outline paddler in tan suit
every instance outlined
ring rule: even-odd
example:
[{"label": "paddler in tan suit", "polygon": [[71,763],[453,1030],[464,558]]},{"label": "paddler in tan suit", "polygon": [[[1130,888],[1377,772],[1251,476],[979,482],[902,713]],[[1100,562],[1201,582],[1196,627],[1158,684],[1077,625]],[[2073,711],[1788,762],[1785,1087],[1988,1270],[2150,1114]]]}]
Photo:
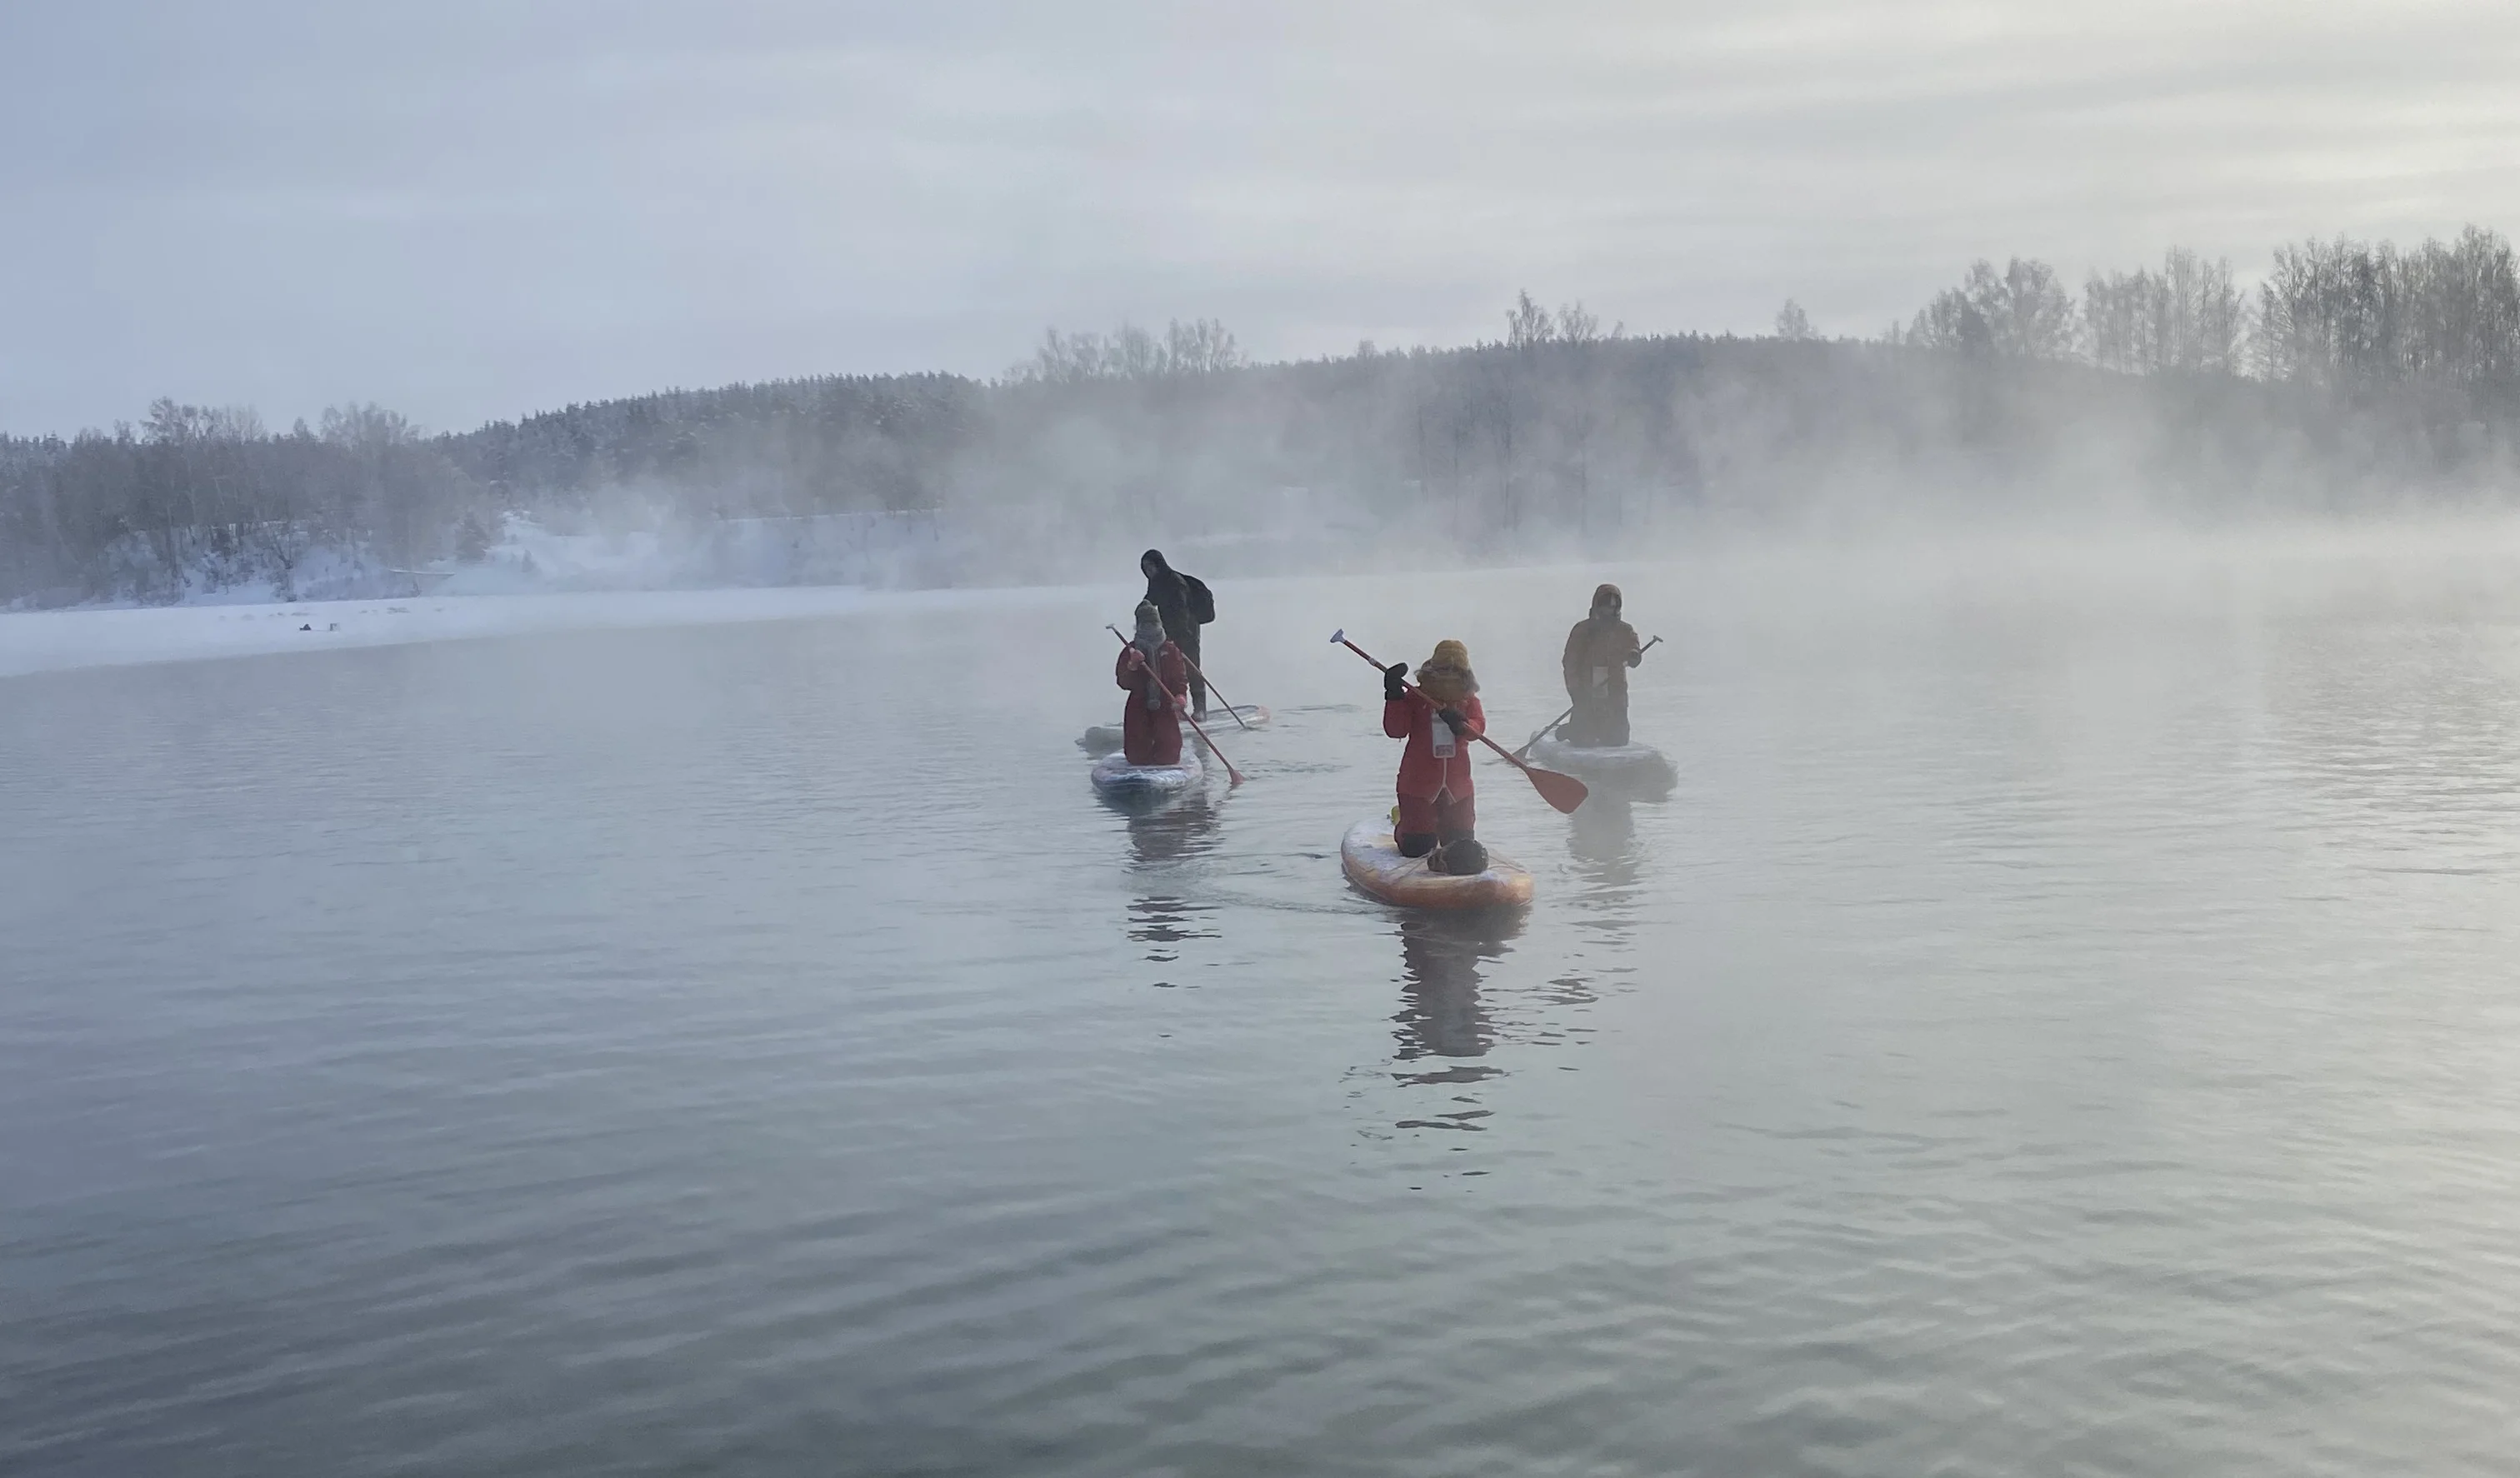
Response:
[{"label": "paddler in tan suit", "polygon": [[1622,617],[1623,598],[1618,586],[1606,583],[1596,588],[1590,614],[1571,628],[1562,658],[1563,679],[1574,712],[1561,731],[1565,742],[1580,747],[1615,747],[1630,743],[1627,671],[1641,664],[1642,652],[1636,631]]}]

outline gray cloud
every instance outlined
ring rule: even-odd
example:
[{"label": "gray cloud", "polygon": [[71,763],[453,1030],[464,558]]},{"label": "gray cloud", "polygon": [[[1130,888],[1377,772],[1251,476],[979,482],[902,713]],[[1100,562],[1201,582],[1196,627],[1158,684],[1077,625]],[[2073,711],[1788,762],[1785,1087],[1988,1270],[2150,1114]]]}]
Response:
[{"label": "gray cloud", "polygon": [[2138,262],[2180,241],[2253,269],[2277,240],[2335,232],[2413,238],[2475,221],[2520,227],[2520,13],[2496,3],[1911,4],[1834,0],[1764,5],[1356,1],[1218,7],[1143,3],[871,5],[732,0],[707,5],[543,0],[334,3],[30,0],[0,13],[0,427],[48,430],[136,414],[152,395],[256,404],[278,421],[346,398],[382,400],[438,426],[658,386],[843,370],[1002,369],[1049,326],[1219,315],[1269,356],[1494,335],[1513,290],[1587,301],[1637,329],[1758,330],[1790,293],[1827,330],[1874,332],[1981,255],[2042,254],[2068,272]]}]

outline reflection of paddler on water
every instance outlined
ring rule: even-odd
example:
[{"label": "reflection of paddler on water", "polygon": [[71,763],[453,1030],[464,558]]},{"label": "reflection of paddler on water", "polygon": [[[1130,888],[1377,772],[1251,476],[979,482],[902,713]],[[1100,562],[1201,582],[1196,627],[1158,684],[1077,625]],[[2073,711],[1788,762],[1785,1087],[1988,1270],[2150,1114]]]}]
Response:
[{"label": "reflection of paddler on water", "polygon": [[1134,855],[1131,870],[1142,892],[1129,903],[1126,934],[1130,941],[1147,947],[1146,962],[1162,965],[1177,962],[1184,942],[1219,937],[1212,918],[1214,904],[1198,902],[1201,859],[1214,850],[1221,837],[1221,811],[1208,792],[1194,790],[1179,804],[1152,809],[1132,808],[1125,823]]},{"label": "reflection of paddler on water", "polygon": [[[1482,963],[1501,960],[1520,923],[1516,915],[1403,914],[1399,924],[1403,968],[1401,1008],[1394,1016],[1397,1061],[1414,1062],[1426,1057],[1468,1059],[1483,1057],[1495,1043],[1494,1025],[1481,999]],[[1497,1068],[1453,1066],[1433,1071],[1402,1074],[1404,1083],[1471,1082],[1496,1074]]]},{"label": "reflection of paddler on water", "polygon": [[[1173,896],[1145,896],[1130,902],[1127,936],[1131,942],[1147,947],[1143,959],[1149,964],[1171,964],[1181,961],[1181,947],[1188,942],[1220,938],[1220,931],[1207,919],[1214,908]],[[1170,988],[1178,982],[1167,980],[1152,982],[1159,987]]]},{"label": "reflection of paddler on water", "polygon": [[1221,837],[1221,812],[1207,793],[1191,795],[1183,804],[1158,811],[1131,814],[1126,822],[1136,863],[1141,867],[1158,867],[1187,861],[1212,851]]},{"label": "reflection of paddler on water", "polygon": [[1633,804],[1627,796],[1614,793],[1597,793],[1587,806],[1570,818],[1569,852],[1596,884],[1623,885],[1637,880],[1638,871],[1634,847],[1635,816]]}]

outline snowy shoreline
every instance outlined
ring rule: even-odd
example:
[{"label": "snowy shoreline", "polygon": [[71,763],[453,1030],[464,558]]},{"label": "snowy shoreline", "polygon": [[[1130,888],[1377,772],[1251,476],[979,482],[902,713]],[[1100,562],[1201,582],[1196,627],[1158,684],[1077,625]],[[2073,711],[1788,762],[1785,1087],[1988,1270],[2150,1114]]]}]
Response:
[{"label": "snowy shoreline", "polygon": [[739,589],[420,597],[348,601],[81,609],[0,614],[0,678],[72,669],[561,631],[737,623],[831,615],[865,609],[878,599],[861,587],[786,587]]},{"label": "snowy shoreline", "polygon": [[560,632],[742,624],[934,607],[1026,607],[1099,593],[1112,603],[1137,599],[1134,586],[1034,586],[900,590],[848,586],[803,586],[425,596],[342,601],[90,608],[0,613],[0,679],[67,670]]},{"label": "snowy shoreline", "polygon": [[[1798,583],[1818,600],[1914,585],[1996,590],[2090,583],[2152,589],[2210,577],[2228,590],[2315,592],[2395,584],[2438,590],[2446,580],[2483,592],[2506,591],[2520,575],[2520,516],[2497,515],[2199,529],[2144,524],[2061,531],[1983,530],[1959,538],[1921,531],[1887,539],[1713,540],[1684,554],[1603,563],[1572,560],[1441,569],[1410,566],[1406,578],[1434,587],[1448,576],[1562,571],[1578,584],[1651,567],[1701,591]],[[489,590],[367,599],[0,611],[0,679],[65,670],[551,632],[745,623],[932,607],[1025,607],[1088,598],[1122,612],[1139,593],[1133,582],[888,589],[850,584],[518,592]],[[1248,575],[1236,583],[1252,587],[1356,575]],[[498,572],[470,571],[482,584]]]}]

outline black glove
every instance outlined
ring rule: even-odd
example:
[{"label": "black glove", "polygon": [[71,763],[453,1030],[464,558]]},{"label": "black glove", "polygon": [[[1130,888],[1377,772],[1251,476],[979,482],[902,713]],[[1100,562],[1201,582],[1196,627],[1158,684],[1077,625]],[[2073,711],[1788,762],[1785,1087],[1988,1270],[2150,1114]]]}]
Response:
[{"label": "black glove", "polygon": [[1406,679],[1408,670],[1407,663],[1394,663],[1383,672],[1384,692],[1387,701],[1399,701],[1407,696]]},{"label": "black glove", "polygon": [[1467,720],[1458,708],[1448,706],[1438,711],[1437,717],[1458,735],[1467,735]]},{"label": "black glove", "polygon": [[1642,651],[1629,654],[1626,660],[1626,666],[1632,669],[1639,667],[1642,659]]}]

